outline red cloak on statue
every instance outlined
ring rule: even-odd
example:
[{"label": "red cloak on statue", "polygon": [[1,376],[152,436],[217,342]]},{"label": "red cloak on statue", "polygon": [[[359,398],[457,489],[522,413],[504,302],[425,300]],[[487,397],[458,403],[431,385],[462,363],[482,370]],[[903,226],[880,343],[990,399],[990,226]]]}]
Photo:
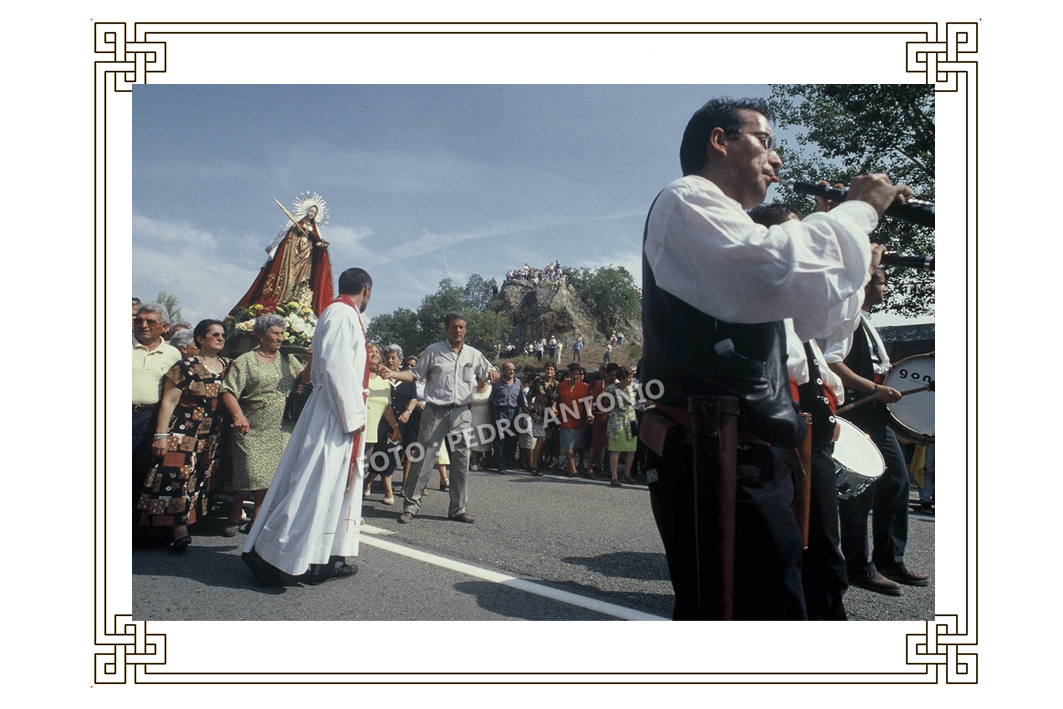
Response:
[{"label": "red cloak on statue", "polygon": [[320,236],[314,219],[308,215],[299,220],[299,228],[293,225],[287,232],[270,260],[264,265],[251,287],[237,304],[235,308],[248,307],[256,303],[270,303],[279,304],[293,301],[308,302],[317,317],[333,300],[331,268],[326,244]]}]

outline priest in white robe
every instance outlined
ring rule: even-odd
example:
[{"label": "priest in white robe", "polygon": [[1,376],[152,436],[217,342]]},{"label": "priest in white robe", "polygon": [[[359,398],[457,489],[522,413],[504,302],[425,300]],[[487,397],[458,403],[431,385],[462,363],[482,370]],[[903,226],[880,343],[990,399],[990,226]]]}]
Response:
[{"label": "priest in white robe", "polygon": [[361,317],[370,299],[372,280],[366,271],[354,267],[341,273],[338,285],[340,296],[320,315],[312,344],[312,393],[303,410],[282,457],[259,514],[245,544],[243,559],[261,585],[277,586],[300,581],[313,584],[355,574],[358,566],[346,563],[345,557],[357,556],[364,470],[364,430],[367,418],[366,397],[368,370],[365,330]]}]

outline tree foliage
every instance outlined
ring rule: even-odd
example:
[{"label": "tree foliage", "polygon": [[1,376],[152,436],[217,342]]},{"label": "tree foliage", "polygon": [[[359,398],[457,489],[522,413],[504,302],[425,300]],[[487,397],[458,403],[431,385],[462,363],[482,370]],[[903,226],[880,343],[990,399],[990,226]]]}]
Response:
[{"label": "tree foliage", "polygon": [[393,312],[374,316],[366,331],[368,339],[383,345],[398,344],[403,348],[404,353],[412,354],[420,350],[415,348],[420,339],[417,313],[407,308],[398,308]]},{"label": "tree foliage", "polygon": [[408,355],[419,353],[432,343],[445,339],[444,317],[450,312],[461,312],[466,318],[466,341],[489,357],[496,357],[510,335],[511,325],[505,316],[484,309],[492,296],[492,281],[486,281],[478,274],[474,274],[464,287],[458,288],[449,277],[440,281],[438,291],[424,297],[417,312],[402,307],[393,312],[375,316],[366,331],[369,340],[383,344],[398,343]]},{"label": "tree foliage", "polygon": [[177,296],[169,294],[165,292],[160,292],[156,298],[156,302],[164,307],[167,311],[169,318],[171,324],[182,320],[182,313]]},{"label": "tree foliage", "polygon": [[606,333],[618,327],[623,320],[633,320],[639,318],[641,310],[637,287],[631,273],[621,266],[610,265],[593,270],[585,267],[578,269],[563,269],[578,296],[589,305],[601,332]]},{"label": "tree foliage", "polygon": [[[935,179],[935,111],[933,85],[845,85],[773,84],[770,102],[780,127],[796,127],[796,146],[788,145],[784,138],[778,151],[783,163],[782,178],[803,181],[849,184],[855,176],[875,172],[884,172],[896,183],[908,183],[917,198],[933,202]],[[891,269],[888,273],[891,282],[885,309],[906,315],[931,314],[934,308],[934,273],[907,269]],[[934,251],[934,230],[886,217],[872,235],[872,240],[885,246],[891,251],[932,255]],[[813,198],[787,193],[782,200],[807,214],[815,210]]]}]

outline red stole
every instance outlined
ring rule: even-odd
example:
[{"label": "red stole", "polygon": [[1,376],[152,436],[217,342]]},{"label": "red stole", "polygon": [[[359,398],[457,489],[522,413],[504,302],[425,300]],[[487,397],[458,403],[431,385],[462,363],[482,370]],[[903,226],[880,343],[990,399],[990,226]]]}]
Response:
[{"label": "red stole", "polygon": [[[356,476],[358,460],[358,452],[362,431],[353,435],[353,446],[346,490],[350,490]],[[367,342],[364,324],[360,317],[359,309],[348,294],[343,294],[333,302],[339,303],[343,303],[353,308],[358,315],[358,320],[362,329],[363,337],[363,342]],[[363,383],[363,405],[367,398],[367,390],[369,382],[370,372],[369,362],[367,355]]]}]

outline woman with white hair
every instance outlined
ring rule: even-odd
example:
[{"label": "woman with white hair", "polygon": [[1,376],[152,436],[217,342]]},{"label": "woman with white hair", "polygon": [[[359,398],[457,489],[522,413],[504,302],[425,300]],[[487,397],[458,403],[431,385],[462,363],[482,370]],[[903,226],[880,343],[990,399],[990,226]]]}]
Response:
[{"label": "woman with white hair", "polygon": [[170,345],[176,348],[180,351],[182,358],[186,358],[194,356],[199,353],[198,347],[195,343],[193,330],[189,329],[181,329],[174,333],[170,340]]},{"label": "woman with white hair", "polygon": [[285,320],[277,314],[264,314],[255,319],[253,333],[260,345],[235,359],[221,388],[221,401],[231,414],[234,431],[232,439],[233,471],[232,475],[233,503],[223,535],[232,537],[239,533],[243,502],[250,491],[254,496],[253,517],[243,531],[247,531],[257,515],[294,426],[296,422],[284,420],[285,403],[297,380],[305,384],[310,378],[311,364],[303,367],[293,355],[284,356],[279,352],[285,337]]},{"label": "woman with white hair", "polygon": [[[481,439],[482,431],[484,426],[490,427],[492,420],[491,415],[490,398],[492,391],[491,381],[476,377],[477,387],[474,391],[470,405],[470,411],[472,419],[473,434],[472,447],[470,457],[470,470],[480,470],[482,457],[491,450],[493,439],[485,441]],[[496,372],[498,367],[492,367]]]}]

